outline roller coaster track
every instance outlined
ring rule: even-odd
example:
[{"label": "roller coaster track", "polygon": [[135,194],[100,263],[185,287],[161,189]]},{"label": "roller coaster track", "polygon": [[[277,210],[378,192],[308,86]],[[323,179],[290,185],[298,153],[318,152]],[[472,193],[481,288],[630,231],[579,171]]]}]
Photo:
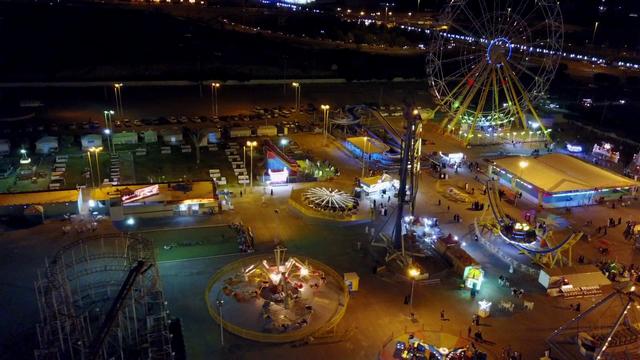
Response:
[{"label": "roller coaster track", "polygon": [[[512,222],[512,221],[504,212],[500,205],[500,200],[498,192],[498,187],[496,181],[487,181],[487,191],[489,202],[489,206],[496,221],[499,228],[498,234],[508,243],[520,250],[539,260],[546,262],[552,265],[558,260],[562,261],[560,253],[564,250],[569,250],[569,255],[568,262],[571,263],[571,247],[583,236],[582,232],[574,233],[568,236],[556,245],[548,244],[552,246],[543,248],[538,246],[520,242],[511,239],[503,233],[503,226]],[[538,234],[537,239],[538,244],[542,239]]]}]

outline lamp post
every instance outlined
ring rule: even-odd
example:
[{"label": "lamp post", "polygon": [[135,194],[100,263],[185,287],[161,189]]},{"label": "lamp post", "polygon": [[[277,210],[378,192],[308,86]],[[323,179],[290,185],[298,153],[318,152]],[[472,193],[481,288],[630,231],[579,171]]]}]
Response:
[{"label": "lamp post", "polygon": [[218,299],[216,302],[218,306],[219,310],[220,322],[220,331],[221,341],[221,345],[224,345],[224,340],[223,333],[224,335],[223,320],[222,307],[224,303],[225,302],[221,299]]},{"label": "lamp post", "polygon": [[369,142],[367,136],[365,136],[364,139],[363,149],[362,164],[362,176],[360,177],[364,178],[365,176],[366,159],[365,157],[367,154],[367,150]]},{"label": "lamp post", "polygon": [[[520,170],[520,175],[519,173],[520,181],[521,181],[523,174],[524,169],[529,165],[528,161],[524,160],[522,160],[518,163]],[[517,183],[515,179],[513,186],[516,193],[514,201],[514,206],[517,206],[518,193],[517,188]]]},{"label": "lamp post", "polygon": [[258,145],[256,141],[247,141],[246,146],[248,146],[250,149],[250,188],[253,189],[253,148]]},{"label": "lamp post", "polygon": [[90,148],[87,152],[87,156],[90,170],[90,175],[91,179],[92,187],[95,187],[95,182],[93,172],[93,168],[91,158],[91,150]]},{"label": "lamp post", "polygon": [[289,140],[286,138],[282,138],[280,141],[280,144],[282,147],[283,154],[284,153],[285,147],[287,144],[288,146]]},{"label": "lamp post", "polygon": [[326,145],[328,133],[328,119],[329,109],[330,109],[329,105],[321,105],[321,108],[323,112],[323,128],[324,140],[324,144]]},{"label": "lamp post", "polygon": [[411,317],[413,318],[413,301],[414,291],[415,281],[416,277],[420,275],[420,270],[416,268],[412,267],[408,269],[408,274],[412,281],[410,297],[409,301]]},{"label": "lamp post", "polygon": [[[100,165],[99,158],[99,154],[103,149],[103,147],[92,147],[88,150],[91,152],[95,153],[96,161],[97,178],[98,182],[98,186],[101,186],[100,169],[99,170]],[[93,180],[93,175],[92,178]],[[94,186],[95,188],[95,183]]]},{"label": "lamp post", "polygon": [[116,104],[116,113],[117,111],[121,117],[124,113],[123,109],[122,102],[122,97],[121,88],[123,87],[123,83],[115,83],[114,85],[114,89]]},{"label": "lamp post", "polygon": [[295,111],[298,112],[300,111],[300,106],[301,84],[298,82],[293,82],[292,85],[293,88],[294,86],[295,102]]},{"label": "lamp post", "polygon": [[111,153],[115,152],[112,150],[111,139],[111,130],[107,128],[106,127],[103,131],[107,138],[107,147],[109,152]]},{"label": "lamp post", "polygon": [[31,163],[31,159],[27,156],[27,150],[25,149],[20,149],[20,151],[21,157],[19,161],[21,165],[25,165]]},{"label": "lamp post", "polygon": [[115,150],[111,141],[110,136],[112,132],[112,116],[116,113],[112,110],[105,110],[104,112],[105,128],[104,132],[107,136],[107,144],[109,152],[111,153],[115,152]]},{"label": "lamp post", "polygon": [[218,89],[222,85],[218,82],[212,82],[211,85],[211,93],[212,111],[212,115],[217,116],[218,116],[218,94],[217,96]]}]

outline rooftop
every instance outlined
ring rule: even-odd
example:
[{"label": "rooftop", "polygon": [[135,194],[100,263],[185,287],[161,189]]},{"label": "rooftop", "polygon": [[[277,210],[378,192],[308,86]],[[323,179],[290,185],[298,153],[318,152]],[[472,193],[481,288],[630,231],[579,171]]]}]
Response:
[{"label": "rooftop", "polygon": [[[510,157],[494,160],[496,166],[522,178],[525,182],[529,183],[540,189],[550,193],[599,189],[637,186],[638,183],[630,179],[601,168],[571,156],[563,154],[553,153],[534,158]],[[520,166],[520,162],[525,160],[528,164],[523,170]]]},{"label": "rooftop", "polygon": [[347,141],[357,147],[361,151],[363,151],[368,154],[383,153],[390,150],[389,146],[372,137],[351,137],[346,139]]}]

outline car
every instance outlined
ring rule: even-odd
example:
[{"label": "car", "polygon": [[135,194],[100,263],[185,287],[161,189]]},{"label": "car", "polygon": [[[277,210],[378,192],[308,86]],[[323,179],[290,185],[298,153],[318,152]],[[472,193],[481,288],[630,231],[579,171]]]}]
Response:
[{"label": "car", "polygon": [[77,125],[75,123],[71,123],[67,125],[68,130],[73,130],[77,129]]},{"label": "car", "polygon": [[179,122],[184,124],[185,123],[189,122],[188,121],[188,118],[184,116],[182,116],[179,118]]},{"label": "car", "polygon": [[144,124],[139,120],[137,119],[133,121],[133,125],[136,126],[141,126]]},{"label": "car", "polygon": [[196,116],[195,116],[191,118],[191,121],[195,123],[200,123],[202,122],[200,118]]},{"label": "car", "polygon": [[119,120],[117,120],[114,122],[114,126],[117,128],[123,127],[123,123]]},{"label": "car", "polygon": [[[143,124],[148,126],[152,124],[152,120],[150,119],[143,119],[142,118],[141,123],[143,123]],[[134,123],[135,125],[135,120]],[[137,119],[136,121],[138,121]]]},{"label": "car", "polygon": [[36,126],[36,129],[39,131],[44,131],[44,125],[40,124]]},{"label": "car", "polygon": [[171,116],[168,118],[168,122],[172,124],[176,124],[178,121],[175,116]]},{"label": "car", "polygon": [[56,124],[52,124],[49,126],[49,130],[53,132],[57,132],[59,129],[58,125]]},{"label": "car", "polygon": [[92,121],[91,123],[90,121],[89,127],[92,129],[97,129],[101,127],[101,126],[98,122],[94,121]]},{"label": "car", "polygon": [[84,129],[89,129],[89,122],[85,122],[87,121],[81,123],[81,128]]}]

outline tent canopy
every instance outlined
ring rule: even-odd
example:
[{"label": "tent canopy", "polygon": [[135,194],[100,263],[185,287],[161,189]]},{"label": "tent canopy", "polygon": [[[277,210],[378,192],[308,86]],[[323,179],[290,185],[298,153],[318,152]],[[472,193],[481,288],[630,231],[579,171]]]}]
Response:
[{"label": "tent canopy", "polygon": [[[630,179],[601,168],[571,156],[563,154],[554,153],[535,158],[509,157],[495,160],[496,167],[503,169],[542,190],[549,193],[601,189],[637,186],[638,183]],[[519,167],[521,161],[526,161],[527,166],[523,168]]]}]

